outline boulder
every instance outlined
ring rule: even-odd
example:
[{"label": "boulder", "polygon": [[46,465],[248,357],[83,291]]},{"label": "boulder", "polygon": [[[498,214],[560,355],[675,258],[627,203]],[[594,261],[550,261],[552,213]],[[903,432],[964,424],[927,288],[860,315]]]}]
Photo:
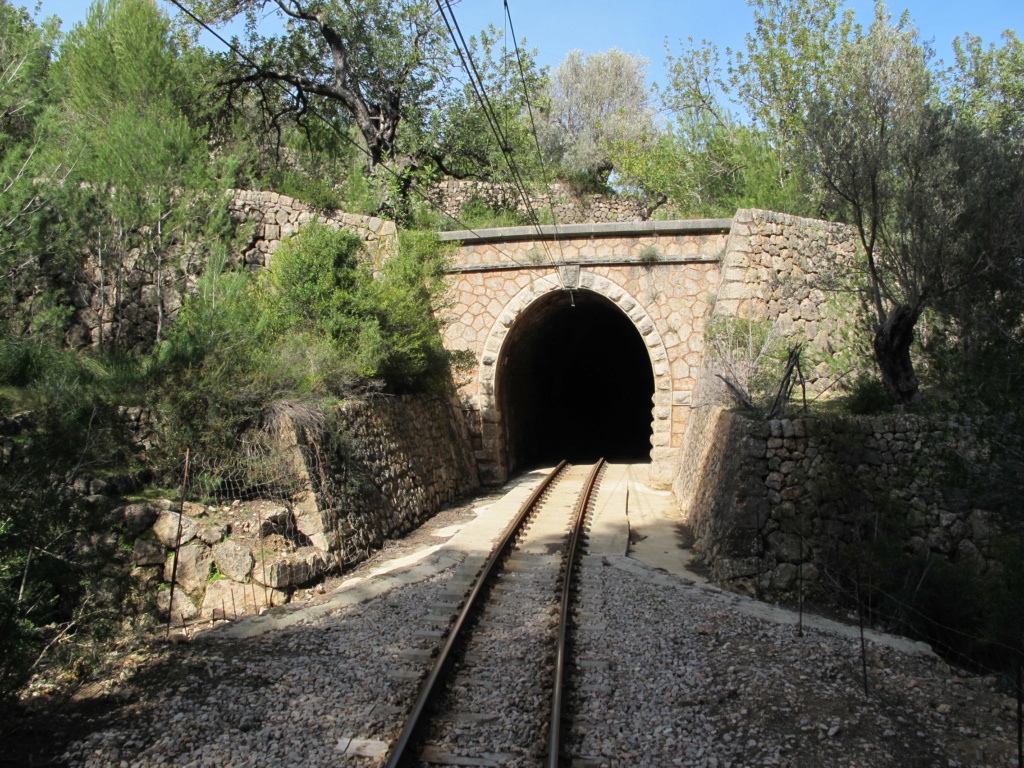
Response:
[{"label": "boulder", "polygon": [[184,502],[181,506],[183,513],[188,517],[206,517],[209,513],[207,507],[201,504],[190,502]]},{"label": "boulder", "polygon": [[214,546],[212,550],[214,560],[220,572],[232,580],[238,582],[247,582],[252,574],[255,561],[250,551],[245,547],[235,542],[229,540]]},{"label": "boulder", "polygon": [[213,546],[224,540],[230,534],[231,530],[230,525],[222,524],[215,524],[200,531],[199,538],[207,544]]},{"label": "boulder", "polygon": [[808,548],[802,546],[800,535],[780,532],[774,532],[767,537],[769,551],[781,562],[797,563],[802,560]]},{"label": "boulder", "polygon": [[184,622],[190,621],[198,616],[199,610],[188,596],[180,589],[174,589],[173,594],[173,604],[171,600],[171,590],[160,590],[157,595],[157,605],[160,617],[166,621],[170,607],[171,624],[180,625]]},{"label": "boulder", "polygon": [[294,529],[294,520],[290,509],[283,505],[266,502],[258,502],[255,507],[260,523],[261,536],[267,536],[275,533],[286,535]]},{"label": "boulder", "polygon": [[[153,526],[153,530],[159,541],[169,548],[173,549],[188,542],[195,537],[198,531],[198,524],[190,518],[182,516],[175,512],[167,511],[162,511]],[[177,538],[180,526],[180,539]]]},{"label": "boulder", "polygon": [[329,565],[323,553],[311,547],[305,547],[294,553],[280,554],[267,558],[266,563],[257,564],[253,570],[253,578],[257,583],[274,588],[289,588],[311,583],[327,573]]},{"label": "boulder", "polygon": [[136,566],[163,566],[166,558],[166,548],[161,544],[154,541],[143,539],[136,539],[133,550],[132,564]]},{"label": "boulder", "polygon": [[136,537],[152,526],[157,521],[158,511],[151,503],[133,503],[122,507],[119,511],[121,522],[128,536]]},{"label": "boulder", "polygon": [[[195,542],[180,548],[176,553],[172,553],[166,560],[164,574],[164,580],[170,582],[173,576],[180,587],[190,594],[201,594],[204,589],[209,578],[213,559],[211,549],[203,543]],[[175,572],[175,562],[177,558],[177,567]]]},{"label": "boulder", "polygon": [[204,598],[201,612],[204,617],[216,619],[233,619],[243,615],[256,613],[263,607],[282,605],[288,602],[290,596],[287,592],[254,584],[244,584],[228,579],[219,579],[209,583]]}]

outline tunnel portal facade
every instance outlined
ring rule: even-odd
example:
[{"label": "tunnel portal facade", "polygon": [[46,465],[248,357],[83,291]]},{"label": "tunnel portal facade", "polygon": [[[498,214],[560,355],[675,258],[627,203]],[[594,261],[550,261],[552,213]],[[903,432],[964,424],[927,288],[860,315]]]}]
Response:
[{"label": "tunnel portal facade", "polygon": [[459,394],[472,431],[482,480],[500,484],[514,471],[564,458],[581,461],[599,458],[651,462],[653,482],[666,487],[671,480],[703,354],[704,324],[720,280],[720,261],[728,238],[729,220],[569,226],[543,240],[534,228],[448,234],[462,242],[452,272],[452,305],[445,338],[449,348],[473,351],[476,364],[461,384]]}]

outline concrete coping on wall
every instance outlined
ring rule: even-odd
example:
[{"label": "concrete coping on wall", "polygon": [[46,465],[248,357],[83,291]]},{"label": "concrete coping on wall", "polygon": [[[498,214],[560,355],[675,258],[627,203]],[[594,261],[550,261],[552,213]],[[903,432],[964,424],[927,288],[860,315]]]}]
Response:
[{"label": "concrete coping on wall", "polygon": [[732,218],[720,219],[675,220],[665,221],[617,222],[558,225],[548,225],[449,231],[440,233],[442,242],[460,242],[467,245],[474,244],[522,241],[541,239],[557,240],[596,237],[631,237],[692,234],[699,235],[728,233],[732,225]]}]

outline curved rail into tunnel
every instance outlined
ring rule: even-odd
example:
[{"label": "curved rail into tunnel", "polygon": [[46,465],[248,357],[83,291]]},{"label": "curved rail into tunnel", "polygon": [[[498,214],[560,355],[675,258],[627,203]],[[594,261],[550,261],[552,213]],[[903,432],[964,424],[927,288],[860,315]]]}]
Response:
[{"label": "curved rail into tunnel", "polygon": [[576,463],[592,462],[603,456],[613,462],[649,461],[651,451],[653,371],[646,345],[633,323],[612,301],[592,291],[553,291],[534,301],[513,325],[500,354],[495,391],[504,427],[510,472],[566,457]]}]

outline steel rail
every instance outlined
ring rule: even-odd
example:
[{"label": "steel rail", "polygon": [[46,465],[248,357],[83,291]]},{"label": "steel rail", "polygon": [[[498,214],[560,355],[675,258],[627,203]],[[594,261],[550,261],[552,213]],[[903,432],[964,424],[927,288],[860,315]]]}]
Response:
[{"label": "steel rail", "polygon": [[573,575],[577,554],[581,550],[586,521],[594,489],[605,463],[605,459],[600,459],[595,465],[577,502],[573,527],[565,559],[565,572],[562,585],[562,592],[551,704],[551,713],[548,736],[547,768],[559,768],[561,756],[561,723],[564,712],[564,689],[567,643],[572,601]]},{"label": "steel rail", "polygon": [[508,552],[538,500],[568,463],[563,460],[537,487],[523,505],[482,568],[429,673],[421,685],[418,695],[403,730],[389,752],[385,768],[401,768],[408,759],[407,750],[417,742],[427,721],[425,715],[443,687],[438,684],[445,677],[454,661],[454,650],[469,622],[470,615],[488,586],[492,576],[499,563]]}]

